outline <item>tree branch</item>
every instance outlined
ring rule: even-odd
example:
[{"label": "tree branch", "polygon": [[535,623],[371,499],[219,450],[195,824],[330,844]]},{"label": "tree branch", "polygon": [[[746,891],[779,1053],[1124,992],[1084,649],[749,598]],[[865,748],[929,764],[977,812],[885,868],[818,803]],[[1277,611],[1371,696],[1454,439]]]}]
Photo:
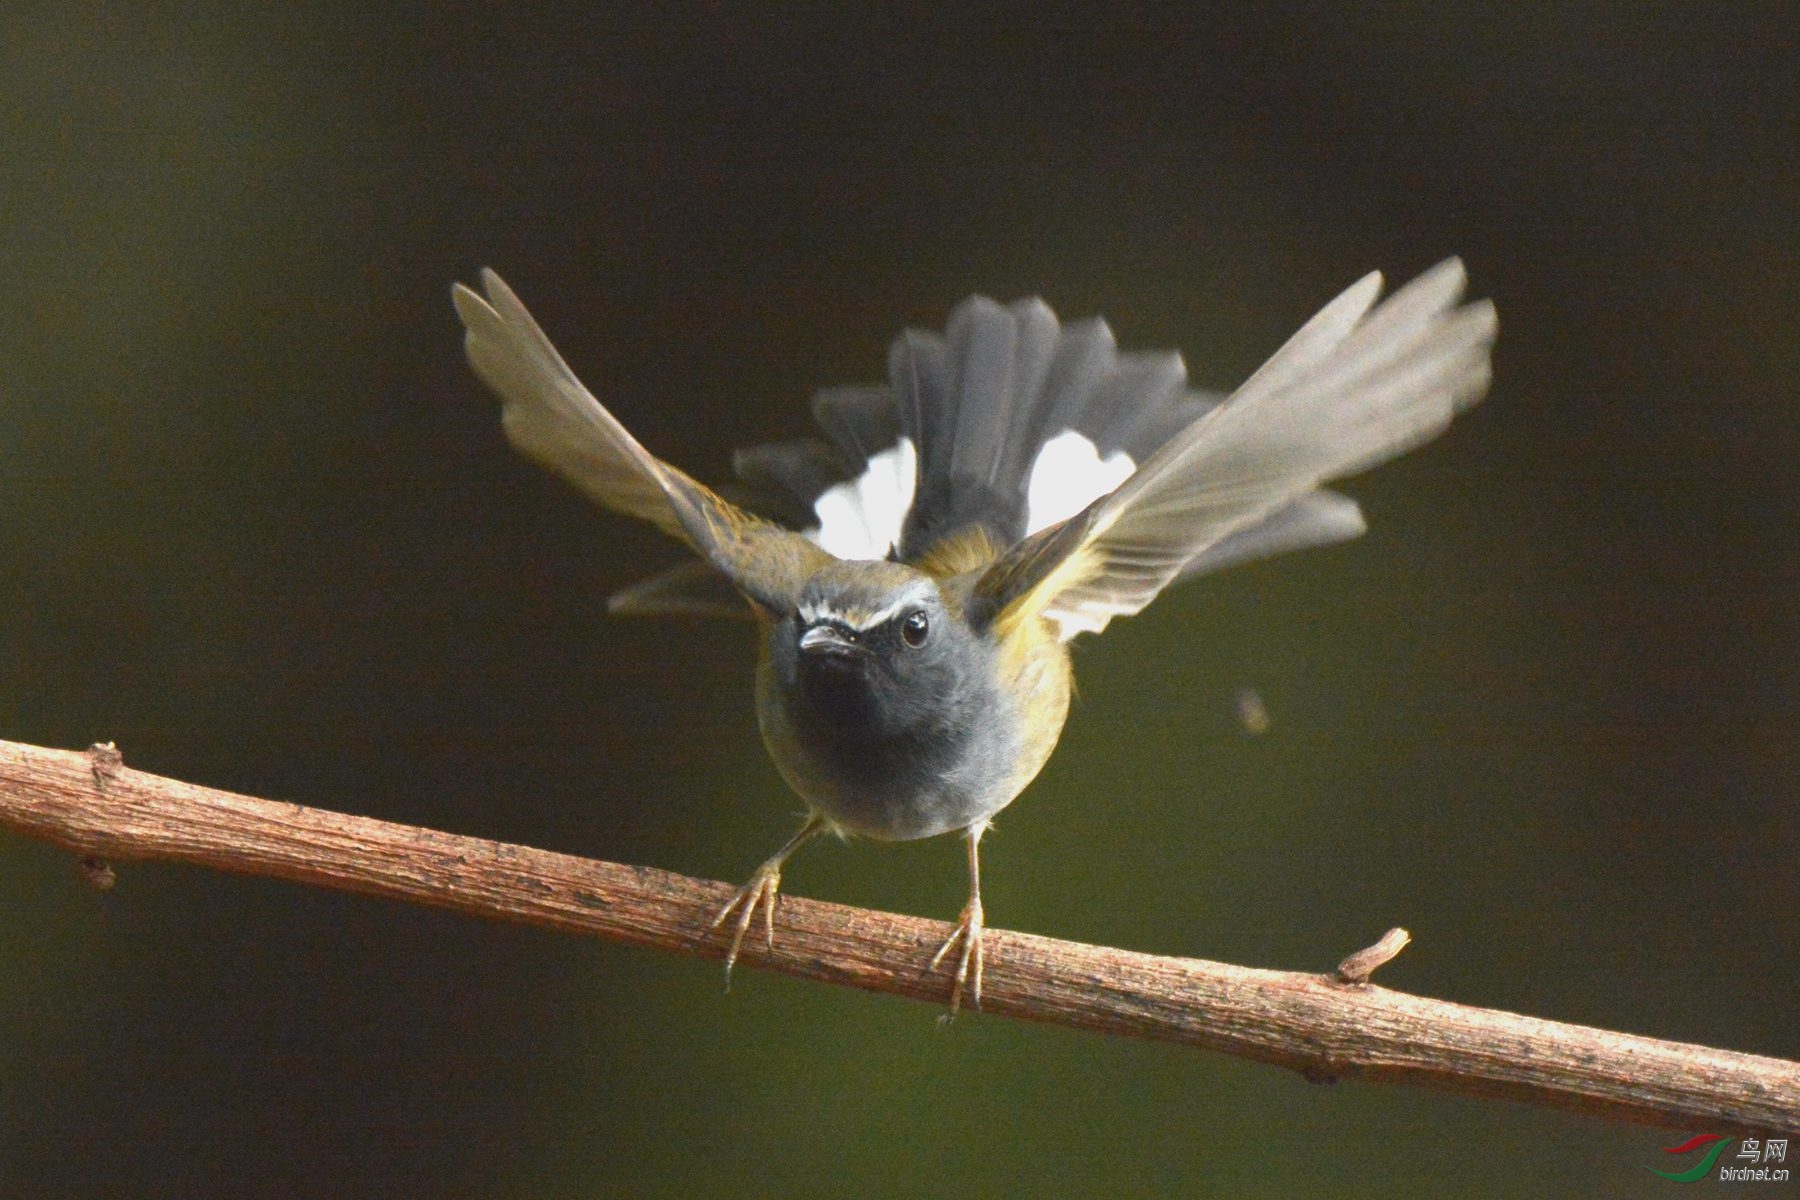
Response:
[{"label": "tree branch", "polygon": [[[1713,1132],[1790,1133],[1800,1129],[1800,1063],[1645,1038],[1413,996],[1369,985],[1366,976],[1406,944],[1403,930],[1347,960],[1336,975],[1284,972],[1144,954],[989,929],[982,1004],[988,1013],[1211,1048],[1294,1069],[1311,1079],[1391,1081],[1550,1106],[1623,1121]],[[169,859],[427,905],[716,958],[726,947],[709,922],[734,889],[655,869],[602,862],[212,790],[128,769],[109,746],[77,754],[0,741],[0,826],[72,850],[95,886],[111,886],[110,860]],[[786,897],[772,953],[750,938],[742,962],[801,977],[943,1003],[948,979],[925,966],[948,932],[945,923]]]}]

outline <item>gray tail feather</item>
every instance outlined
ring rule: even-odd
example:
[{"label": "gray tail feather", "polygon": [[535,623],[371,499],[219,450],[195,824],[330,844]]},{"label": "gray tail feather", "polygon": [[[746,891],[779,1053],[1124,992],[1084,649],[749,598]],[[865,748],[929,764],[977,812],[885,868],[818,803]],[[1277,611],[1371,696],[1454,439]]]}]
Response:
[{"label": "gray tail feather", "polygon": [[1097,317],[1062,326],[1044,301],[1033,297],[1005,306],[976,295],[954,309],[943,337],[910,329],[893,343],[889,358],[890,382],[902,432],[913,440],[919,455],[916,493],[901,540],[901,557],[913,558],[936,541],[971,525],[981,524],[1003,545],[1027,533],[1027,491],[1031,470],[1044,443],[1067,429],[1084,434],[1103,455],[1123,449],[1137,462],[1203,408],[1185,402],[1185,367],[1177,353],[1119,353],[1109,327]]},{"label": "gray tail feather", "polygon": [[[1005,305],[974,295],[955,308],[942,335],[910,329],[895,339],[889,352],[889,385],[824,388],[813,397],[813,416],[831,444],[812,438],[740,450],[733,464],[752,508],[798,529],[817,527],[813,503],[825,489],[861,474],[869,460],[908,437],[918,453],[916,487],[899,546],[901,558],[914,558],[941,538],[979,523],[1003,546],[1028,533],[1027,488],[1039,452],[1046,442],[1070,429],[1089,439],[1102,458],[1122,451],[1139,464],[1172,436],[1218,405],[1223,397],[1187,389],[1184,361],[1175,352],[1120,352],[1107,322],[1095,317],[1061,324],[1043,301],[1033,298]],[[1354,501],[1323,489],[1307,495],[1205,551],[1182,570],[1183,579],[1222,570],[1245,561],[1358,536],[1365,526]],[[613,611],[712,614],[740,609],[728,587],[701,564],[688,564],[616,595]]]},{"label": "gray tail feather", "polygon": [[758,445],[737,450],[733,457],[733,473],[747,490],[747,494],[737,498],[745,508],[795,529],[806,529],[818,523],[811,506],[819,495],[852,474],[842,455],[817,438]]},{"label": "gray tail feather", "polygon": [[822,389],[815,394],[811,405],[815,420],[831,439],[849,467],[858,470],[871,457],[892,447],[902,435],[902,428],[893,393],[887,386],[845,386]]}]

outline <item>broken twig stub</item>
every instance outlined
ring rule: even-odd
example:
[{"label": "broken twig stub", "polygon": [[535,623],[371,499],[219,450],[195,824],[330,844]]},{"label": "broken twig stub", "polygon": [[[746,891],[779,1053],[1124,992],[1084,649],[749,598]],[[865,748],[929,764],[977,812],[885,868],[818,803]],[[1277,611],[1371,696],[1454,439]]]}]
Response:
[{"label": "broken twig stub", "polygon": [[1411,941],[1411,934],[1405,928],[1395,927],[1386,932],[1376,943],[1352,954],[1343,960],[1336,969],[1335,977],[1341,984],[1366,985],[1375,971],[1398,955]]}]

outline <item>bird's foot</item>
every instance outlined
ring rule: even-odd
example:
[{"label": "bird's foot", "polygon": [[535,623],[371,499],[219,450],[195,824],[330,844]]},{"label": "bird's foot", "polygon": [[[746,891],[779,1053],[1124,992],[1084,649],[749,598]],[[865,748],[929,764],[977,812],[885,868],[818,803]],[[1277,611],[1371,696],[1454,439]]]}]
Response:
[{"label": "bird's foot", "polygon": [[773,925],[780,881],[781,859],[772,859],[760,866],[752,877],[715,916],[709,928],[718,929],[736,912],[729,949],[725,961],[725,987],[729,992],[731,974],[747,932],[759,907],[762,911],[766,948],[773,950]]},{"label": "bird's foot", "polygon": [[983,928],[983,910],[977,897],[971,900],[961,913],[958,925],[937,951],[930,963],[930,969],[936,970],[950,952],[960,944],[952,986],[949,1011],[943,1019],[952,1021],[958,1013],[965,985],[969,988],[971,1010],[980,1010],[983,958],[982,942]]}]

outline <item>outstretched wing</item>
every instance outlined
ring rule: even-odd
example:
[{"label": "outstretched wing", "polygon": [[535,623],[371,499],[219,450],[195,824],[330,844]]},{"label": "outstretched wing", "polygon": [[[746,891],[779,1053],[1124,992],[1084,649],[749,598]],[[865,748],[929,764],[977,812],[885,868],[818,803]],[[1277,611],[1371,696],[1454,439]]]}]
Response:
[{"label": "outstretched wing", "polygon": [[1231,397],[1171,439],[1120,486],[1073,518],[1021,542],[983,573],[974,584],[971,612],[979,618],[1009,623],[1041,615],[1059,625],[1063,636],[1102,629],[1112,617],[1137,613],[1191,562],[1223,541],[1333,480],[1373,466],[1433,438],[1487,391],[1496,319],[1491,302],[1458,305],[1467,279],[1460,260],[1450,258],[1374,307],[1382,279],[1372,272],[1318,313]]},{"label": "outstretched wing", "polygon": [[504,400],[502,427],[518,450],[559,474],[603,506],[648,521],[685,542],[749,598],[777,612],[792,605],[801,584],[832,557],[804,537],[742,511],[674,467],[652,456],[582,385],[513,292],[493,271],[482,271],[483,296],[459,283],[453,288],[453,301],[466,330],[465,347],[474,370]]}]

